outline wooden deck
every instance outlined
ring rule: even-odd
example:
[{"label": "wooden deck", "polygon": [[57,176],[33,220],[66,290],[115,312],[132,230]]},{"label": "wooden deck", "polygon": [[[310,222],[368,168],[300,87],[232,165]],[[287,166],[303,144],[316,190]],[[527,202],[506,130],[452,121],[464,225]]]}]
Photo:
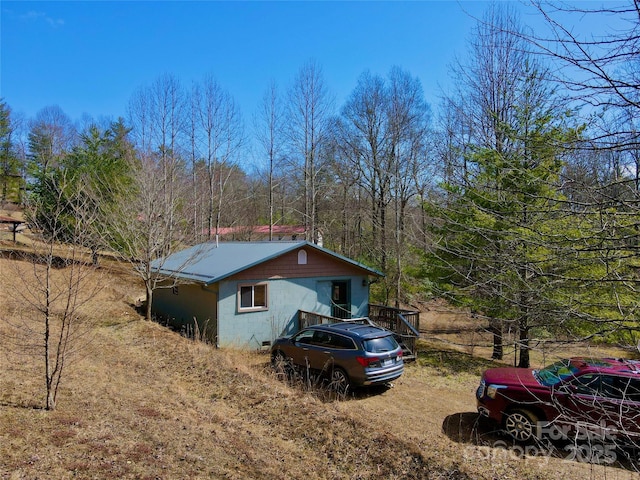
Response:
[{"label": "wooden deck", "polygon": [[336,323],[346,321],[359,321],[363,323],[371,323],[377,325],[393,332],[399,344],[402,346],[405,360],[411,360],[415,359],[415,354],[416,342],[419,337],[419,326],[420,320],[419,312],[394,308],[380,305],[369,304],[369,317],[344,319],[298,310],[299,329],[305,328],[312,325]]},{"label": "wooden deck", "polygon": [[420,315],[418,311],[405,310],[381,305],[369,304],[369,317],[374,323],[395,333],[396,338],[403,348],[405,352],[405,359],[415,359],[416,345],[417,340],[420,336],[419,330],[420,326]]}]

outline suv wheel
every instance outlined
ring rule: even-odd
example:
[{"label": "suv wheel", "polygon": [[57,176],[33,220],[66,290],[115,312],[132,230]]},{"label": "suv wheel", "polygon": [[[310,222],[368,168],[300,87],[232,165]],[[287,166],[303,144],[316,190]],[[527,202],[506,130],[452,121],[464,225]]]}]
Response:
[{"label": "suv wheel", "polygon": [[276,351],[272,356],[271,360],[272,366],[275,371],[278,375],[282,375],[289,376],[292,372],[292,364],[290,359],[281,351]]},{"label": "suv wheel", "polygon": [[332,369],[331,378],[331,387],[337,392],[341,394],[346,394],[350,387],[350,381],[348,376],[342,368],[336,367]]},{"label": "suv wheel", "polygon": [[538,418],[534,414],[527,410],[523,409],[517,409],[509,412],[506,417],[504,423],[505,432],[515,440],[521,442],[528,442],[532,440],[537,436],[536,433]]}]

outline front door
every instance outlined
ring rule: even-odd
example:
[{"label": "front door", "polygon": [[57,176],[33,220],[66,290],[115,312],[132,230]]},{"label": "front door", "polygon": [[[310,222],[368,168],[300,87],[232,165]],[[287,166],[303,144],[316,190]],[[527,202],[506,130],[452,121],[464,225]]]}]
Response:
[{"label": "front door", "polygon": [[331,316],[342,319],[351,319],[350,281],[344,280],[340,281],[332,281],[331,306]]}]

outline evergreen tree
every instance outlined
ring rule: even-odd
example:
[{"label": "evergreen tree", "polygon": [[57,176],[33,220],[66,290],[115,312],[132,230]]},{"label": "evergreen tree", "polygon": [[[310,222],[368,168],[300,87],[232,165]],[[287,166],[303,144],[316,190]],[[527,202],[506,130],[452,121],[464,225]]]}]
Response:
[{"label": "evergreen tree", "polygon": [[10,200],[17,202],[21,202],[20,193],[20,188],[22,183],[22,179],[20,173],[20,161],[15,151],[13,143],[13,128],[11,120],[11,109],[4,101],[0,101],[0,201],[4,202]]},{"label": "evergreen tree", "polygon": [[[468,122],[471,133],[465,148],[464,161],[456,174],[447,173],[439,203],[431,203],[426,207],[435,218],[431,232],[438,242],[427,262],[428,275],[440,291],[459,304],[465,304],[489,317],[494,337],[494,358],[503,358],[502,332],[505,324],[513,325],[518,333],[519,366],[529,366],[530,336],[532,329],[556,320],[552,313],[557,311],[553,271],[560,259],[555,255],[559,250],[552,237],[562,218],[563,197],[559,192],[558,181],[563,165],[561,160],[562,148],[572,138],[573,132],[562,123],[566,117],[554,103],[554,93],[546,80],[546,72],[520,49],[505,31],[514,31],[516,22],[507,12],[491,10],[491,20],[481,25],[475,50],[477,56],[469,73],[468,89],[485,88],[465,99],[466,106],[471,98]],[[494,48],[489,52],[483,50],[482,45]]]}]

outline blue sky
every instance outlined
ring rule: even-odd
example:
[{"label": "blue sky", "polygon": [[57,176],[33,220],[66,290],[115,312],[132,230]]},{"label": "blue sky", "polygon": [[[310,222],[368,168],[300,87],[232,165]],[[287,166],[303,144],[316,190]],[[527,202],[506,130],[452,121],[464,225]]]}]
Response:
[{"label": "blue sky", "polygon": [[366,69],[384,75],[396,64],[421,79],[428,102],[436,105],[440,87],[448,84],[447,71],[456,54],[463,54],[474,22],[470,15],[482,15],[486,2],[425,1],[415,2],[354,2],[140,1],[71,1],[57,2],[1,1],[0,94],[14,111],[31,118],[44,106],[57,105],[75,121],[85,113],[95,118],[125,116],[127,103],[136,89],[149,84],[165,73],[174,74],[186,87],[210,73],[230,92],[239,104],[245,119],[250,119],[270,80],[275,80],[285,90],[304,63],[313,58],[322,68],[327,86],[335,96],[338,109],[356,85],[357,78]]}]

